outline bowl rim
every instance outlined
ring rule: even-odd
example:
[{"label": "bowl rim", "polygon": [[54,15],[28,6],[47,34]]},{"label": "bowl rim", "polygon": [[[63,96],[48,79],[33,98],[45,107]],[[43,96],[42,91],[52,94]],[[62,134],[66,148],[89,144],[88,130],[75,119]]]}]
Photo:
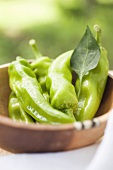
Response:
[{"label": "bowl rim", "polygon": [[[0,125],[8,126],[14,128],[24,129],[29,130],[37,130],[44,131],[42,130],[46,131],[50,130],[52,131],[71,130],[75,130],[79,131],[82,130],[86,130],[100,126],[102,124],[107,121],[110,113],[113,112],[113,104],[111,110],[103,115],[102,115],[98,117],[96,117],[90,120],[84,120],[83,122],[79,121],[72,123],[67,124],[53,125],[47,124],[31,123],[27,124],[23,122],[14,121],[8,117],[4,116],[5,115],[0,115]],[[108,76],[112,79],[113,79],[113,70],[109,70],[108,72]],[[0,65],[0,69],[3,68],[8,67],[10,63],[8,63]],[[33,61],[33,59],[29,59],[28,61]]]},{"label": "bowl rim", "polygon": [[78,121],[73,123],[66,124],[54,125],[47,124],[31,123],[27,124],[23,122],[14,121],[8,117],[1,115],[0,116],[0,125],[2,125],[14,128],[30,130],[49,131],[70,130],[78,130],[76,131],[87,130],[93,128],[98,127],[102,124],[106,122],[108,118],[110,113],[113,112],[113,107],[109,112],[105,113],[105,114],[98,117],[96,117],[91,120],[85,120],[82,122]]}]

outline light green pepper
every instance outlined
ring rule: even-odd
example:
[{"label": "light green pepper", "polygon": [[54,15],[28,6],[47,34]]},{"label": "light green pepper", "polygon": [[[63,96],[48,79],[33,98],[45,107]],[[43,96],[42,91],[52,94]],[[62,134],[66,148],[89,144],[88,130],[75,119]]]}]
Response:
[{"label": "light green pepper", "polygon": [[[99,62],[97,66],[97,67],[90,71],[83,77],[80,93],[78,97],[78,109],[75,116],[77,121],[83,121],[88,119],[92,119],[96,113],[98,109],[104,92],[107,80],[108,74],[109,65],[107,56],[107,52],[104,47],[101,46],[100,42],[101,30],[99,26],[97,25],[96,24],[95,29],[97,33],[97,37],[96,38],[98,43],[100,47],[101,53]],[[75,85],[77,94],[79,92],[80,84],[79,86],[80,81],[78,77]]]},{"label": "light green pepper", "polygon": [[15,92],[11,92],[9,98],[9,106],[8,104],[9,117],[13,119],[15,121],[23,122],[28,123],[33,123],[34,121],[30,115],[29,115],[24,111],[19,103],[19,102],[15,94],[13,93]]},{"label": "light green pepper", "polygon": [[34,53],[36,59],[31,63],[31,66],[33,70],[36,75],[37,79],[39,82],[41,86],[43,91],[46,91],[46,77],[48,72],[48,68],[49,68],[52,62],[52,61],[49,57],[45,56],[42,55],[39,51],[36,45],[36,41],[33,39],[29,41],[29,43]]},{"label": "light green pepper", "polygon": [[10,87],[12,90],[16,95],[18,99],[20,104],[25,111],[37,121],[41,123],[52,124],[70,123],[75,122],[75,119],[69,116],[64,113],[53,108],[46,100],[43,96],[41,87],[37,80],[35,75],[31,68],[31,66],[27,61],[27,60],[21,58],[17,58],[16,61],[14,61],[10,64],[8,68],[9,80]]},{"label": "light green pepper", "polygon": [[46,83],[47,87],[50,97],[50,102],[53,107],[64,112],[69,115],[73,117],[77,109],[78,103],[74,86],[72,84],[72,71],[70,65],[70,61],[71,55],[73,51],[71,50],[59,56],[54,60],[49,68],[48,72],[47,81]]}]

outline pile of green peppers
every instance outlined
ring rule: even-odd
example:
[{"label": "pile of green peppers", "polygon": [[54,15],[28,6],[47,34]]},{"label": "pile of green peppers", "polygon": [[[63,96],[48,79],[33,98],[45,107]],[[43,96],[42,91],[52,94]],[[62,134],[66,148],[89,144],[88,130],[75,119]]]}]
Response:
[{"label": "pile of green peppers", "polygon": [[73,50],[64,53],[59,56],[53,60],[46,56],[42,56],[38,49],[34,40],[30,40],[30,44],[34,52],[36,59],[30,62],[25,59],[21,57],[16,57],[15,61],[11,62],[8,68],[9,80],[9,84],[11,89],[11,93],[9,97],[9,106],[8,104],[9,117],[13,119],[14,121],[18,121],[28,123],[36,123],[36,122],[40,123],[56,125],[58,124],[73,123],[76,121],[82,121],[92,119],[97,111],[99,107],[105,87],[107,81],[109,64],[108,63],[107,54],[105,49],[100,46],[101,54],[99,62],[96,68],[88,72],[88,73],[83,79],[79,96],[79,99],[76,94],[79,90],[79,78],[76,79],[75,84],[73,84],[73,71],[70,64],[70,61]]}]

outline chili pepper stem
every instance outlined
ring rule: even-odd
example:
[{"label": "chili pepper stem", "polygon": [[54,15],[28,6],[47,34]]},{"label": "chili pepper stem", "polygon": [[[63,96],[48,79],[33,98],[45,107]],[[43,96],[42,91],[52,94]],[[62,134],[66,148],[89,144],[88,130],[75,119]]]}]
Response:
[{"label": "chili pepper stem", "polygon": [[29,44],[31,47],[34,53],[36,59],[40,58],[42,55],[39,51],[36,45],[36,41],[33,39],[32,38],[29,42]]},{"label": "chili pepper stem", "polygon": [[96,38],[98,45],[101,45],[101,27],[98,25],[94,25],[94,30],[96,33]]}]

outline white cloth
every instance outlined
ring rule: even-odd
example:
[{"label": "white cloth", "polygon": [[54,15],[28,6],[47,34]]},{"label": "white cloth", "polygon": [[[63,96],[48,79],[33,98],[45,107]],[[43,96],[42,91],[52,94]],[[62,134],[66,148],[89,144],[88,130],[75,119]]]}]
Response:
[{"label": "white cloth", "polygon": [[103,138],[102,142],[95,155],[92,161],[89,165],[87,169],[85,170],[102,170],[100,169],[105,170],[113,170],[113,110],[112,108],[111,115],[110,113],[109,118],[105,132],[105,134]]},{"label": "white cloth", "polygon": [[109,118],[105,132],[105,134],[103,138],[101,144],[97,143],[93,145],[79,149],[77,149],[70,151],[51,153],[46,153],[26,154],[13,154],[4,156],[0,156],[0,170],[108,170],[113,170],[113,111],[112,111],[109,117]]},{"label": "white cloth", "polygon": [[91,146],[75,150],[63,152],[49,153],[45,153],[27,154],[14,154],[0,157],[0,170],[84,170],[88,164],[91,160],[95,152],[98,147],[98,144],[96,144]]}]

